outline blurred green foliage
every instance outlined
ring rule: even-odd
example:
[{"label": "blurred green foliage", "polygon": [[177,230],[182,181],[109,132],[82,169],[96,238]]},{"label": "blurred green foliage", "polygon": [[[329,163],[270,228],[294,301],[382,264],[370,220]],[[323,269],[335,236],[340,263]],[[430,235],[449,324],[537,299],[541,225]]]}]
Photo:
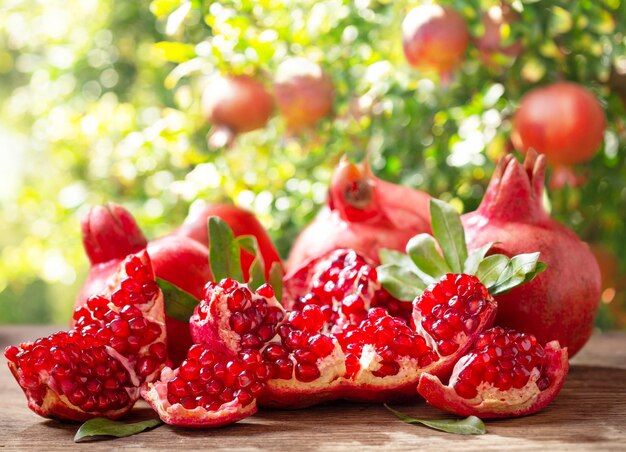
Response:
[{"label": "blurred green foliage", "polygon": [[[576,230],[586,241],[604,245],[626,267],[626,2],[619,0],[518,0],[511,3],[520,18],[501,30],[503,44],[521,41],[524,49],[518,58],[495,56],[495,64],[485,64],[473,44],[450,85],[442,87],[434,74],[419,74],[406,64],[401,46],[401,20],[415,2],[360,0],[247,1],[154,0],[149,4],[137,2],[5,0],[0,7],[0,220],[0,322],[65,323],[69,317],[73,298],[88,269],[80,241],[79,219],[89,206],[111,200],[128,206],[150,237],[166,233],[181,221],[193,199],[220,200],[229,198],[257,213],[285,256],[295,235],[323,203],[332,167],[344,153],[356,160],[367,154],[379,177],[418,187],[453,203],[459,210],[470,211],[478,205],[497,159],[509,150],[510,117],[524,93],[535,86],[562,79],[577,81],[594,91],[607,110],[608,126],[603,147],[591,162],[576,169],[588,178],[583,186],[550,192],[552,214]],[[320,122],[315,130],[290,137],[280,117],[274,117],[265,129],[240,136],[231,150],[208,148],[206,137],[211,127],[201,115],[200,98],[208,77],[217,72],[254,74],[269,86],[278,65],[289,56],[302,56],[319,63],[332,76],[337,92],[334,117]],[[620,290],[606,293],[598,324],[603,327],[626,326],[626,302]],[[493,0],[446,0],[465,16],[474,37],[483,33],[482,12],[499,3]],[[624,288],[626,281],[617,270],[612,288]]]}]

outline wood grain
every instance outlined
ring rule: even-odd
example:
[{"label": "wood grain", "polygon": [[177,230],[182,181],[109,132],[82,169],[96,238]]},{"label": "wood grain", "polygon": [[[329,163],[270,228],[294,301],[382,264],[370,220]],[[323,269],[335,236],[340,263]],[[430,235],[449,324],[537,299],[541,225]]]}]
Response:
[{"label": "wood grain", "polygon": [[[0,366],[0,449],[5,450],[29,450],[50,451],[74,449],[95,451],[116,449],[125,450],[203,450],[218,449],[303,451],[382,450],[457,450],[472,451],[537,450],[626,451],[626,333],[595,335],[582,352],[573,360],[570,374],[560,395],[547,409],[535,415],[522,418],[487,422],[488,435],[470,437],[456,436],[402,423],[381,406],[338,402],[298,411],[264,411],[237,424],[216,430],[194,430],[164,426],[132,437],[89,443],[76,444],[71,441],[79,425],[43,419],[28,410],[23,394],[9,373],[5,361]],[[57,329],[53,327],[6,327],[0,327],[0,345],[4,346],[48,334]],[[397,408],[405,413],[424,418],[444,418],[445,414],[420,402]],[[153,415],[145,404],[139,404],[133,412],[132,418],[139,420]]]}]

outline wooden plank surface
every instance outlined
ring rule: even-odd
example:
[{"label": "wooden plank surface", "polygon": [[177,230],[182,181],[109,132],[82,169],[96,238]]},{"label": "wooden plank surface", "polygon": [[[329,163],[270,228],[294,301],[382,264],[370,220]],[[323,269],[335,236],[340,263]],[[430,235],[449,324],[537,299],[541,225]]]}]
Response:
[{"label": "wooden plank surface", "polygon": [[[47,451],[75,449],[80,450],[208,450],[215,449],[303,451],[322,450],[462,450],[466,451],[537,450],[626,451],[626,333],[610,333],[594,336],[582,352],[573,360],[570,374],[561,393],[549,407],[536,415],[515,419],[487,421],[488,435],[467,437],[448,434],[401,423],[381,406],[344,403],[338,402],[297,411],[263,411],[239,423],[216,430],[194,430],[165,426],[131,437],[76,445],[72,440],[79,425],[43,419],[28,410],[23,394],[10,374],[3,356],[0,368],[0,449],[5,450],[30,450]],[[0,327],[0,345],[4,346],[48,334],[58,329],[53,327],[5,327]],[[402,411],[420,418],[442,418],[447,416],[421,402],[398,408]],[[135,408],[131,417],[138,419],[152,416],[150,409],[143,403]]]}]

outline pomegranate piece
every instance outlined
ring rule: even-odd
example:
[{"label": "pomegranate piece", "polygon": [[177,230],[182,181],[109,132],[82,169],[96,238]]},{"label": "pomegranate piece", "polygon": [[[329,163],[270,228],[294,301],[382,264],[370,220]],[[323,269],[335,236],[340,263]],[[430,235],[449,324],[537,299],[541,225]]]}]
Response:
[{"label": "pomegranate piece", "polygon": [[195,427],[217,427],[235,422],[255,413],[257,409],[256,398],[265,390],[266,384],[273,374],[273,364],[262,358],[261,350],[269,340],[275,337],[285,314],[275,297],[271,286],[263,285],[253,292],[247,286],[232,279],[227,278],[217,283],[207,282],[204,296],[191,318],[191,331],[195,343],[188,352],[187,357],[177,369],[165,368],[157,382],[148,385],[142,392],[142,397],[156,410],[163,421],[172,425]]},{"label": "pomegranate piece", "polygon": [[340,248],[350,248],[374,263],[379,264],[379,253],[382,248],[403,251],[409,239],[419,232],[430,232],[430,221],[428,205],[430,196],[424,192],[383,181],[373,175],[367,162],[356,165],[343,158],[336,168],[331,181],[327,205],[321,209],[315,220],[302,231],[293,244],[286,267],[288,273],[296,272],[311,259],[319,257]]},{"label": "pomegranate piece", "polygon": [[163,298],[153,274],[149,258],[145,252],[126,258],[118,273],[109,280],[110,291],[88,299],[85,305],[74,311],[75,327],[29,343],[8,347],[5,352],[9,368],[24,391],[30,408],[40,416],[81,421],[95,417],[119,418],[130,410],[138,398],[140,384],[153,380],[160,371],[167,356],[165,333]]},{"label": "pomegranate piece", "polygon": [[470,351],[456,363],[448,385],[443,385],[437,376],[422,373],[417,390],[429,404],[443,410],[462,416],[474,415],[483,418],[492,418],[522,416],[534,413],[544,408],[556,397],[564,382],[569,368],[567,349],[560,347],[557,341],[552,341],[542,347],[534,336],[510,329],[495,327],[482,333]]}]

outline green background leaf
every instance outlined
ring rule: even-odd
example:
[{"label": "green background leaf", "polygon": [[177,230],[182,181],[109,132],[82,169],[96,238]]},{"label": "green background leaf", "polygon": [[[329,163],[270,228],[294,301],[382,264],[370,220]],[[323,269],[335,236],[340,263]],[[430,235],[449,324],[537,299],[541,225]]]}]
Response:
[{"label": "green background leaf", "polygon": [[433,419],[419,419],[413,418],[393,409],[385,404],[386,408],[402,421],[409,424],[419,425],[423,425],[430,428],[448,433],[463,435],[481,435],[486,433],[486,428],[482,420],[475,416],[470,416],[464,419],[443,419],[439,420]]},{"label": "green background leaf", "polygon": [[138,422],[129,423],[121,421],[115,421],[105,418],[95,418],[85,422],[78,430],[74,438],[75,443],[102,439],[107,439],[101,437],[125,437],[133,435],[158,426],[164,423],[159,419],[151,419]]},{"label": "green background leaf", "polygon": [[467,247],[465,241],[465,236],[458,212],[449,204],[437,199],[432,198],[430,202],[430,210],[433,234],[443,253],[445,260],[453,273],[461,273],[465,262],[467,258]]},{"label": "green background leaf", "polygon": [[195,308],[199,304],[199,300],[192,295],[176,286],[158,277],[156,280],[163,293],[165,309],[167,316],[184,322],[188,322]]},{"label": "green background leaf", "polygon": [[209,229],[209,240],[210,246],[209,250],[211,269],[215,281],[219,281],[225,278],[231,278],[244,283],[241,267],[239,243],[235,239],[233,232],[225,221],[218,217],[210,217],[208,221]]}]

